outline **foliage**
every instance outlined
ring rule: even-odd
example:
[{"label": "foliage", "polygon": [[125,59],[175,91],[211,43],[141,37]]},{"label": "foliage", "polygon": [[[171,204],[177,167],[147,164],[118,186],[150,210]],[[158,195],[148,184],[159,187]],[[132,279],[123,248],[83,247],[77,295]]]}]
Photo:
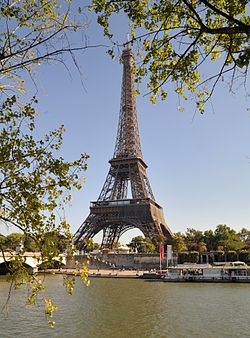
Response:
[{"label": "foliage", "polygon": [[86,250],[84,251],[89,252],[93,251],[94,247],[94,243],[93,239],[86,239],[85,243],[86,241]]},{"label": "foliage", "polygon": [[196,251],[191,251],[189,252],[181,252],[178,256],[180,264],[187,263],[198,263],[199,259],[199,253]]},{"label": "foliage", "polygon": [[22,250],[29,252],[35,252],[39,251],[39,248],[35,240],[28,235],[29,234],[24,234],[23,237],[24,237],[23,240],[23,245],[24,249]]},{"label": "foliage", "polygon": [[173,251],[178,252],[182,252],[187,250],[187,245],[186,247],[184,235],[179,232],[175,234],[174,233],[173,244],[172,242],[173,247]]},{"label": "foliage", "polygon": [[7,239],[4,235],[0,234],[0,248],[4,249],[6,246]]},{"label": "foliage", "polygon": [[16,250],[19,246],[19,249],[21,249],[23,245],[24,240],[26,236],[25,235],[20,233],[15,232],[10,234],[6,237],[6,241],[5,246],[8,248],[6,249]]},{"label": "foliage", "polygon": [[[57,219],[57,212],[71,199],[70,190],[73,188],[80,189],[83,182],[81,176],[81,172],[86,170],[86,164],[87,154],[82,154],[79,159],[71,162],[65,160],[61,157],[56,157],[56,154],[60,149],[62,142],[63,126],[56,130],[50,132],[42,139],[36,141],[35,134],[35,111],[31,103],[20,107],[16,102],[16,97],[14,96],[2,104],[0,108],[0,198],[1,211],[0,218],[1,222],[7,225],[13,225],[26,233],[37,242],[39,249],[43,252],[45,256],[48,256],[47,250],[43,244],[44,236],[50,232],[55,231],[69,236],[69,226],[64,219]],[[51,233],[51,238],[56,236]]]},{"label": "foliage", "polygon": [[232,250],[231,250],[226,253],[226,257],[227,261],[236,261],[238,257],[236,251]]},{"label": "foliage", "polygon": [[199,253],[196,251],[190,251],[188,257],[188,262],[194,263],[198,263],[199,257]]},{"label": "foliage", "polygon": [[216,241],[216,238],[214,232],[211,230],[206,230],[204,233],[204,241],[206,245],[208,250],[211,251],[209,250],[214,250],[218,249]]},{"label": "foliage", "polygon": [[117,250],[121,245],[122,244],[118,241],[114,243],[112,249]]},{"label": "foliage", "polygon": [[76,260],[76,265],[77,267],[74,272],[73,276],[68,275],[64,276],[64,285],[66,286],[67,292],[71,295],[72,295],[74,288],[76,280],[75,276],[80,276],[86,286],[88,286],[90,285],[90,281],[88,278],[88,270],[87,266],[90,264],[90,258],[88,255],[87,260],[87,261],[82,263],[82,264],[77,261]]},{"label": "foliage", "polygon": [[[71,200],[71,189],[81,189],[84,182],[82,174],[86,169],[87,154],[83,154],[76,160],[66,161],[60,156],[63,134],[65,130],[64,126],[49,132],[41,139],[36,138],[37,114],[35,110],[36,98],[28,100],[26,95],[26,104],[20,95],[26,91],[26,85],[24,81],[28,74],[33,81],[35,67],[44,62],[62,62],[65,66],[63,56],[66,52],[72,57],[74,64],[78,67],[73,51],[88,49],[87,42],[72,46],[72,32],[83,28],[86,22],[82,23],[81,13],[70,12],[74,3],[69,0],[52,1],[40,0],[2,0],[0,8],[0,73],[1,77],[0,90],[1,94],[0,113],[0,221],[2,226],[18,228],[23,234],[12,234],[6,237],[0,235],[0,250],[8,249],[15,249],[18,239],[22,239],[24,246],[23,250],[40,251],[44,262],[49,265],[57,255],[67,247],[71,241],[69,226],[63,214],[64,205]],[[43,291],[43,283],[35,276],[30,276],[24,265],[21,251],[8,265],[11,275],[11,285],[19,286],[25,281],[30,287],[29,303],[34,303],[38,292]],[[45,312],[51,318],[50,325],[55,326],[52,317],[55,307],[51,299],[45,299]],[[80,276],[87,285],[87,271]]]},{"label": "foliage", "polygon": [[240,240],[240,241],[244,243],[244,247],[247,249],[250,249],[250,230],[245,229],[247,228],[242,228],[240,232],[239,231],[238,236]]},{"label": "foliage", "polygon": [[[86,239],[86,243],[87,245],[85,249],[85,253],[86,251],[87,253],[92,251],[94,250],[98,250],[100,248],[100,244],[94,242],[93,239]],[[116,242],[116,247],[117,247],[121,244],[117,243]]]},{"label": "foliage", "polygon": [[215,251],[215,261],[220,262],[224,262],[226,257],[225,258],[225,254],[224,251],[223,251],[217,250],[219,251]]},{"label": "foliage", "polygon": [[[204,109],[204,104],[211,96],[219,80],[224,80],[225,75],[229,75],[231,91],[240,76],[245,80],[250,57],[250,50],[248,42],[250,31],[250,20],[246,10],[249,9],[248,0],[209,0],[133,0],[92,0],[91,8],[98,16],[97,22],[103,27],[104,33],[112,40],[113,35],[109,25],[111,16],[115,13],[125,13],[129,19],[131,30],[131,41],[138,49],[138,59],[135,71],[138,82],[144,77],[148,77],[148,85],[151,101],[155,102],[157,98],[166,99],[168,92],[165,86],[172,81],[175,85],[175,92],[186,101],[188,91],[191,97],[195,96],[197,109],[202,113]],[[207,71],[207,67],[210,62],[216,62],[211,74]],[[114,55],[111,49],[108,54]]]},{"label": "foliage", "polygon": [[200,253],[208,251],[213,251],[217,261],[234,261],[238,259],[247,262],[250,256],[250,231],[243,227],[238,233],[235,230],[224,224],[219,224],[215,230],[207,230],[203,232],[192,228],[188,228],[185,234],[179,232],[174,235],[173,242],[173,250],[179,253],[179,260],[182,262],[189,262],[191,258],[190,258],[189,254],[193,251]]},{"label": "foliage", "polygon": [[155,246],[149,238],[146,238],[142,236],[137,236],[133,238],[132,238],[131,242],[127,245],[135,252],[142,253],[154,253],[156,250]]},{"label": "foliage", "polygon": [[250,252],[247,250],[241,250],[239,253],[239,260],[245,262],[250,262]]},{"label": "foliage", "polygon": [[240,241],[240,239],[238,235],[235,230],[225,225],[218,225],[214,233],[216,239],[217,245],[227,251],[230,250],[238,250],[243,248],[244,247],[244,243]]},{"label": "foliage", "polygon": [[1,0],[0,17],[1,22],[0,31],[0,71],[1,79],[0,90],[6,93],[11,89],[18,89],[25,93],[26,89],[24,82],[25,73],[28,73],[32,78],[34,66],[40,65],[41,63],[48,62],[54,63],[56,61],[64,64],[63,54],[67,53],[71,55],[73,60],[78,68],[73,51],[88,49],[87,42],[72,46],[72,32],[85,29],[86,25],[80,12],[73,11],[71,0],[54,0],[50,1],[42,0]]},{"label": "foliage", "polygon": [[[175,233],[172,240],[173,251],[179,254],[179,258],[180,262],[195,262],[199,259],[196,253],[200,254],[208,251],[213,251],[216,255],[219,261],[223,261],[231,259],[236,260],[241,256],[243,261],[247,261],[250,254],[250,231],[243,227],[238,233],[235,230],[224,224],[219,224],[213,232],[213,230],[200,231],[193,228],[188,228],[184,234],[180,232]],[[148,239],[141,236],[137,236],[132,239],[128,246],[134,251],[146,253],[153,252],[159,252],[158,247],[151,247],[152,242]]]},{"label": "foliage", "polygon": [[[28,252],[39,252],[40,249],[38,245],[38,240],[33,238],[27,233],[14,232],[6,236],[4,236],[0,234],[0,245],[2,249],[7,250],[16,250],[17,246],[21,245],[23,247],[23,251]],[[69,244],[69,238],[59,234],[56,232],[52,234],[49,232],[44,234],[44,238],[39,240],[42,246],[48,245],[48,243],[46,243],[52,239],[50,238],[56,238],[52,245],[56,246],[58,252],[61,253],[65,252]]]},{"label": "foliage", "polygon": [[178,263],[181,264],[182,264],[188,261],[188,252],[184,251],[185,252],[180,252],[178,255]]},{"label": "foliage", "polygon": [[[88,156],[84,154],[80,155],[79,159],[72,161],[66,161],[58,154],[61,147],[64,128],[63,126],[48,133],[41,139],[35,138],[36,128],[36,115],[34,107],[35,100],[25,105],[19,105],[15,95],[5,101],[0,107],[0,220],[1,224],[9,227],[13,226],[21,230],[24,234],[16,233],[11,234],[5,238],[1,237],[1,251],[5,248],[15,249],[21,240],[30,247],[41,252],[43,261],[51,263],[54,257],[58,256],[63,247],[58,244],[59,235],[65,239],[64,248],[71,239],[71,235],[69,231],[69,225],[61,215],[65,204],[71,200],[71,190],[74,188],[79,190],[84,182],[82,174],[86,169],[86,161]],[[35,279],[31,279],[23,266],[22,256],[16,255],[11,264],[10,271],[17,286],[25,281],[29,283],[35,283]],[[36,293],[32,292],[32,298]],[[36,291],[41,290],[35,287]]]},{"label": "foliage", "polygon": [[197,230],[190,228],[188,228],[185,234],[185,238],[187,247],[189,251],[193,251],[192,250],[201,252],[206,251],[208,250],[204,241],[204,237],[202,231]]},{"label": "foliage", "polygon": [[45,314],[50,318],[49,323],[52,329],[53,327],[54,329],[55,323],[56,322],[52,319],[53,317],[54,311],[58,309],[58,306],[54,305],[53,301],[50,299],[46,299],[46,298],[44,299],[45,305]]}]

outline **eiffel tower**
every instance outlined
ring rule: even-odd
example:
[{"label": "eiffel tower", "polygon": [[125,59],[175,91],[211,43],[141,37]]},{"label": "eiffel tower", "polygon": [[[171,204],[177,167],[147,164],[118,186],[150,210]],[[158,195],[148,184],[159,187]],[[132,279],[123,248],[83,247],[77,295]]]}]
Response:
[{"label": "eiffel tower", "polygon": [[[102,230],[103,232],[102,247],[108,248],[112,248],[119,239],[122,234],[133,228],[137,228],[141,230],[145,237],[150,238],[154,244],[172,238],[172,233],[164,220],[163,209],[156,203],[146,172],[147,166],[143,159],[142,154],[137,120],[136,103],[134,92],[134,80],[132,72],[133,58],[133,54],[128,43],[122,53],[123,73],[121,100],[118,130],[113,158],[109,161],[110,167],[106,180],[97,201],[91,202],[89,215],[80,227],[74,236],[74,243],[79,250],[83,250],[86,246],[87,240],[92,238]],[[128,197],[129,188],[133,198]]]}]

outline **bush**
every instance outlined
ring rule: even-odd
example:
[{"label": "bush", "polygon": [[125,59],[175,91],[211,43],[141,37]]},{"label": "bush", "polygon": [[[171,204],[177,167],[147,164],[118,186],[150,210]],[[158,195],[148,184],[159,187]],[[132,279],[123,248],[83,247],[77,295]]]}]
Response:
[{"label": "bush", "polygon": [[195,251],[192,251],[188,252],[182,252],[178,254],[178,262],[179,264],[183,264],[187,262],[188,263],[198,263],[199,259],[199,252]]},{"label": "bush", "polygon": [[247,263],[250,261],[250,252],[247,250],[241,250],[239,253],[239,260],[244,262]]},{"label": "bush", "polygon": [[190,251],[192,252],[189,252],[188,258],[188,262],[193,263],[198,263],[199,259],[199,252],[195,251]]},{"label": "bush", "polygon": [[223,251],[218,251],[214,252],[214,261],[217,262],[224,262],[225,260],[225,256]]},{"label": "bush", "polygon": [[189,253],[187,252],[180,252],[182,253],[178,253],[178,262],[179,264],[183,264],[183,263],[187,262],[187,258]]},{"label": "bush", "polygon": [[238,257],[236,251],[227,251],[229,252],[225,253],[227,261],[234,262],[232,261],[237,261]]}]

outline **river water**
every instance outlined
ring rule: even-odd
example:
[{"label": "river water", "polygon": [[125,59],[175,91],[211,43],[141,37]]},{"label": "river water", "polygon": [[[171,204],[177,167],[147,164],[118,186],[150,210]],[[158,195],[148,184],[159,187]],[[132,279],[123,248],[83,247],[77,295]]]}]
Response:
[{"label": "river water", "polygon": [[7,310],[2,311],[8,292],[9,285],[4,278],[0,278],[0,338],[45,338],[49,337],[72,338],[130,338],[134,337],[143,338],[187,338],[191,337],[212,338],[228,337],[237,338],[250,338],[250,284],[165,283],[157,281],[149,281],[129,279],[91,279],[91,287],[84,287],[79,279],[72,296],[68,296],[63,285],[61,276],[46,276],[47,295],[52,296],[59,307],[55,318],[56,324],[54,329],[50,328],[43,313],[43,308],[40,300],[36,306],[26,306],[27,290],[23,287],[12,292]]}]

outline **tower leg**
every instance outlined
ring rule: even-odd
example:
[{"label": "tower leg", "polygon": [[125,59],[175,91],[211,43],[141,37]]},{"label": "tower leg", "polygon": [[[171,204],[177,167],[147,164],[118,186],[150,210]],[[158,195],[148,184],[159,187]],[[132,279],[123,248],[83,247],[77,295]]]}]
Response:
[{"label": "tower leg", "polygon": [[114,246],[118,241],[120,237],[122,229],[122,225],[115,225],[105,228],[104,231],[103,238],[101,246],[103,248],[108,248],[112,249]]}]

